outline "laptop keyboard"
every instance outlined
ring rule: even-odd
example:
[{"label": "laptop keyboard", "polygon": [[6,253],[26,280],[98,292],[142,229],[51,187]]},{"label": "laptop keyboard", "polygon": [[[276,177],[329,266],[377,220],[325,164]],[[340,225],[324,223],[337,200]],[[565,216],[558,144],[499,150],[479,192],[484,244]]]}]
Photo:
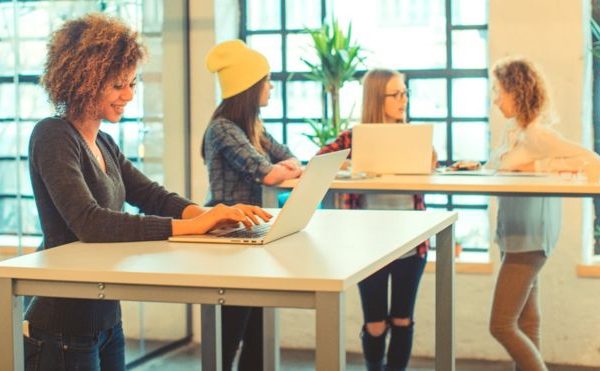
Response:
[{"label": "laptop keyboard", "polygon": [[223,235],[224,237],[235,238],[260,238],[265,236],[268,232],[271,226],[272,225],[264,223],[262,224],[252,226],[254,227],[241,229],[230,232]]}]

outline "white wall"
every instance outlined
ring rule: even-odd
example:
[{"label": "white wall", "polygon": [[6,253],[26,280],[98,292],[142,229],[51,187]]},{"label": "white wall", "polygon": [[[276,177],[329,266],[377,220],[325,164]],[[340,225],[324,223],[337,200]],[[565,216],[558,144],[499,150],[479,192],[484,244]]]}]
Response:
[{"label": "white wall", "polygon": [[[589,111],[589,56],[584,46],[587,41],[588,0],[490,0],[489,55],[491,62],[505,55],[520,54],[535,60],[545,71],[555,99],[557,112],[562,119],[557,129],[570,139],[589,143],[590,116]],[[563,229],[556,252],[548,262],[541,275],[541,299],[543,307],[543,355],[548,362],[600,366],[600,296],[597,292],[599,281],[592,279],[577,278],[575,268],[576,264],[581,263],[583,240],[589,242],[589,229],[583,226],[583,213],[589,211],[589,203],[579,200],[565,200]],[[228,4],[217,2],[221,11],[215,10],[212,0],[191,1],[192,85],[192,118],[193,126],[191,142],[193,198],[197,201],[203,201],[206,189],[206,175],[198,153],[202,133],[215,105],[214,78],[205,71],[203,61],[207,50],[216,41],[227,37],[217,37],[214,31],[216,24],[223,26],[223,22],[215,22],[215,12],[229,20],[225,29],[233,30],[238,15],[233,1]],[[462,358],[507,359],[506,353],[490,336],[487,329],[491,297],[498,265],[497,249],[494,245],[491,256],[496,272],[492,275],[458,274],[456,284],[456,319],[457,339],[456,356]],[[418,300],[416,314],[415,356],[434,356],[434,275],[427,272],[423,278]],[[283,347],[314,348],[314,312],[305,310],[282,310],[281,341]],[[349,351],[360,352],[359,331],[362,321],[357,289],[347,292],[346,323],[346,344]],[[492,110],[490,117],[494,143],[503,123],[496,111]]]}]

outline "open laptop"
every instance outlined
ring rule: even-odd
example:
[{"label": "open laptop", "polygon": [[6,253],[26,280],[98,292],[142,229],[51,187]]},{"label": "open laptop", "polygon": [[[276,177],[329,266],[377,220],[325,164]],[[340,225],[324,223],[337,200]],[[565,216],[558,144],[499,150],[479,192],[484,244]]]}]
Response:
[{"label": "open laptop", "polygon": [[241,227],[236,229],[201,235],[186,235],[169,237],[169,241],[184,242],[220,243],[262,245],[297,232],[305,228],[325,194],[337,171],[347,157],[350,150],[346,149],[332,153],[316,156],[310,160],[298,182],[282,209],[272,223],[264,223],[248,228]]},{"label": "open laptop", "polygon": [[433,148],[432,144],[433,138],[433,124],[361,124],[352,128],[352,173],[361,172],[379,174],[431,174],[431,168]]}]

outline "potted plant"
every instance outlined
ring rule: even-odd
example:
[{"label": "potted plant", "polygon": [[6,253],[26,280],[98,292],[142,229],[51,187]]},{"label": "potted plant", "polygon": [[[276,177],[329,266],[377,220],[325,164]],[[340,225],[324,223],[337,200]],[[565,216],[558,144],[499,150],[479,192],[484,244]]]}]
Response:
[{"label": "potted plant", "polygon": [[[347,129],[349,122],[349,118],[342,119],[340,112],[340,90],[346,82],[356,79],[355,72],[364,59],[361,55],[363,49],[351,40],[352,25],[350,23],[346,32],[344,33],[336,20],[332,20],[331,25],[323,24],[321,28],[315,30],[305,29],[310,34],[312,41],[312,46],[317,57],[317,62],[312,62],[303,58],[302,61],[309,67],[309,71],[306,75],[309,79],[321,83],[327,95],[323,97],[323,105],[322,116],[320,120],[308,120],[314,132],[306,135],[312,142],[321,147],[329,143],[337,137],[341,131]],[[327,98],[329,98],[331,107],[331,118],[327,111]]]}]

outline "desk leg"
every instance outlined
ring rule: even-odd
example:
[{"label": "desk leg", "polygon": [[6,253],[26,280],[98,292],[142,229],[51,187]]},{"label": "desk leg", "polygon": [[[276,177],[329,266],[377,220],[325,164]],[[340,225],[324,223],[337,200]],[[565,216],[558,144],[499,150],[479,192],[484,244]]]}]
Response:
[{"label": "desk leg", "polygon": [[221,315],[221,306],[205,304],[201,304],[201,350],[202,370],[210,371],[208,370],[222,371],[222,354]]},{"label": "desk leg", "polygon": [[455,301],[454,288],[455,269],[454,264],[454,225],[451,225],[436,235],[436,331],[435,362],[437,371],[455,371],[455,362],[454,347],[455,343],[454,326],[454,305]]},{"label": "desk leg", "polygon": [[345,330],[344,332],[345,311],[344,292],[316,292],[316,371],[323,371],[345,370]]},{"label": "desk leg", "polygon": [[328,190],[325,195],[321,203],[323,209],[335,209],[335,198],[336,192],[331,190]]},{"label": "desk leg", "polygon": [[280,192],[280,188],[275,187],[263,186],[262,189],[262,206],[266,208],[278,208],[279,206],[278,196]]},{"label": "desk leg", "polygon": [[13,295],[13,283],[12,279],[6,278],[0,278],[0,343],[3,349],[0,353],[0,370],[13,370],[22,371],[24,368],[23,343],[22,325],[23,315],[22,298]]},{"label": "desk leg", "polygon": [[279,340],[279,311],[275,308],[263,307],[263,332],[264,336],[263,345],[263,361],[265,371],[278,371],[280,363]]}]

